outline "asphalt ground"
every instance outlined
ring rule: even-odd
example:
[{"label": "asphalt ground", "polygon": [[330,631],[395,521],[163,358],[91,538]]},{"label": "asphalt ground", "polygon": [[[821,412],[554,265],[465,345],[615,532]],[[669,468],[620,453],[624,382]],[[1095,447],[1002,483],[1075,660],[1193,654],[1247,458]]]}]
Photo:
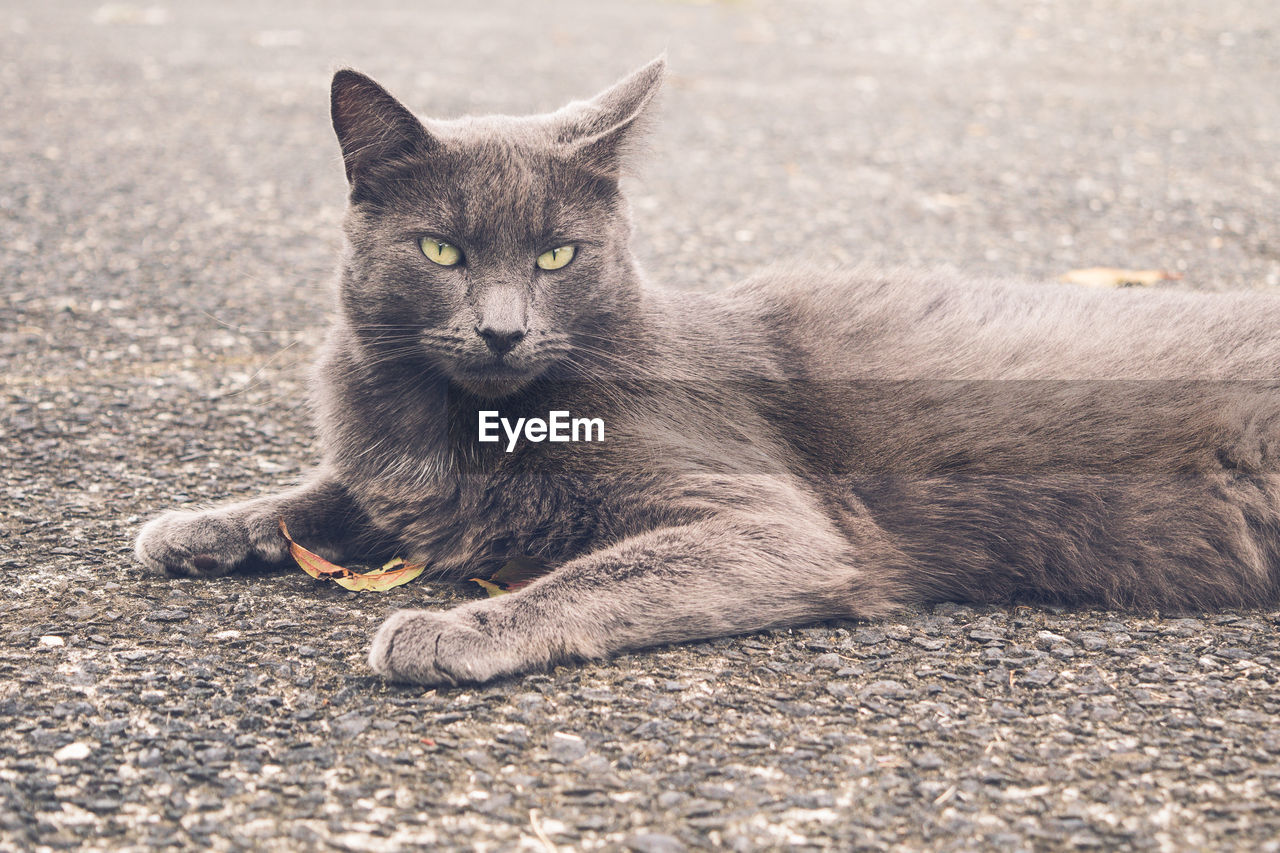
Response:
[{"label": "asphalt ground", "polygon": [[266,493],[296,478],[314,458],[304,393],[308,363],[329,311],[345,184],[327,117],[327,79],[342,64],[369,72],[418,110],[439,115],[546,110],[591,93],[664,50],[673,73],[645,167],[630,181],[640,258],[656,282],[715,288],[773,263],[886,264],[1044,277],[1096,264],[1181,273],[1169,286],[1219,289],[1280,286],[1280,12],[1272,0],[1033,3],[1014,0],[552,3],[83,3],[49,0],[0,6],[0,724],[0,849],[641,849],[1280,849],[1280,611],[1169,616],[947,605],[876,624],[830,624],[640,653],[476,688],[426,691],[381,683],[364,666],[367,638],[389,610],[475,597],[479,588],[417,582],[385,594],[351,594],[291,572],[200,581],[145,578],[130,560],[138,523],[162,509]]}]

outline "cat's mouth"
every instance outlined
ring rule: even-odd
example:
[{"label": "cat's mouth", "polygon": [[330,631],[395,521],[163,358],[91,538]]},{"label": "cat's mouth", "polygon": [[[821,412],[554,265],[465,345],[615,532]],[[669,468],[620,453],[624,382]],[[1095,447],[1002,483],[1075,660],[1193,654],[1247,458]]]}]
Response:
[{"label": "cat's mouth", "polygon": [[518,392],[542,375],[567,349],[564,345],[542,333],[535,332],[536,340],[525,339],[508,348],[497,351],[491,346],[480,344],[481,337],[424,335],[422,342],[429,355],[454,385],[477,397],[492,399],[508,396]]},{"label": "cat's mouth", "polygon": [[478,360],[459,360],[450,365],[448,371],[453,382],[475,396],[492,399],[507,396],[517,392],[535,379],[543,372],[545,365],[512,360],[508,357],[501,356],[490,359]]}]

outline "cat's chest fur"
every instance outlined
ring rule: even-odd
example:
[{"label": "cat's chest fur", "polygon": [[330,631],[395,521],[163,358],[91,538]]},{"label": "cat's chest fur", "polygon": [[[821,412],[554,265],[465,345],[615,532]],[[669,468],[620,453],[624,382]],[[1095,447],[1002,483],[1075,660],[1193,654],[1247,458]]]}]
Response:
[{"label": "cat's chest fur", "polygon": [[396,479],[394,475],[369,477],[352,483],[350,489],[367,513],[400,542],[412,561],[426,561],[434,572],[447,576],[491,572],[512,558],[532,557],[551,565],[582,554],[596,537],[595,515],[586,482],[579,479],[550,473],[531,475],[515,466],[488,471],[449,471],[428,482],[409,485]]},{"label": "cat's chest fur", "polygon": [[[608,443],[549,444],[531,442],[521,436],[513,442],[502,427],[495,430],[498,441],[481,443],[478,412],[490,408],[513,423],[533,411],[496,402],[460,401],[452,388],[386,383],[386,378],[358,370],[358,357],[340,342],[330,347],[322,368],[318,402],[326,462],[369,518],[398,542],[404,557],[427,562],[432,571],[444,576],[466,576],[493,570],[512,558],[533,557],[553,565],[583,553],[601,537],[611,493],[601,485]],[[567,391],[542,410],[596,412],[588,396]]]}]

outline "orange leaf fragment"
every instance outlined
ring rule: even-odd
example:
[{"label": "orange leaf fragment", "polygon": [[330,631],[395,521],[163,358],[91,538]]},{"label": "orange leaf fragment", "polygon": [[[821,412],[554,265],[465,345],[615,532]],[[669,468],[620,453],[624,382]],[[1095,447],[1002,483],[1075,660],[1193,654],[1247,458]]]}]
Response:
[{"label": "orange leaf fragment", "polygon": [[1155,269],[1137,270],[1103,267],[1071,270],[1059,277],[1061,281],[1092,287],[1113,288],[1144,286],[1151,286],[1161,281],[1181,279],[1181,274]]},{"label": "orange leaf fragment", "polygon": [[327,576],[339,575],[350,570],[328,561],[298,544],[294,541],[289,533],[285,522],[281,519],[280,524],[281,533],[290,544],[290,553],[306,573],[317,579]]},{"label": "orange leaf fragment", "polygon": [[548,563],[538,558],[527,556],[520,556],[509,560],[489,579],[494,583],[499,584],[509,591],[514,591],[528,585],[546,573],[550,567]]},{"label": "orange leaf fragment", "polygon": [[513,592],[527,586],[547,572],[549,564],[537,558],[528,556],[520,556],[509,560],[489,579],[473,578],[469,579],[485,589],[491,597]]},{"label": "orange leaf fragment", "polygon": [[365,573],[358,573],[330,562],[295,542],[290,535],[285,523],[282,519],[279,526],[282,534],[289,543],[290,553],[304,572],[317,579],[329,578],[348,590],[357,591],[384,591],[406,583],[419,576],[425,570],[425,564],[407,564],[399,558],[390,561],[380,569]]},{"label": "orange leaf fragment", "polygon": [[507,594],[511,591],[499,585],[480,578],[470,578],[471,581],[479,585],[487,591],[490,597],[496,597],[502,595]]}]

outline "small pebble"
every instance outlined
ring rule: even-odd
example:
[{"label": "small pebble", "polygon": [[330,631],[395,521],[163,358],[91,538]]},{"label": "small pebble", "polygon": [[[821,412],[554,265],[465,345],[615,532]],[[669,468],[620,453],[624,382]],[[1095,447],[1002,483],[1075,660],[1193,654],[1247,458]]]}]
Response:
[{"label": "small pebble", "polygon": [[84,760],[91,754],[91,748],[86,744],[82,742],[72,742],[54,752],[53,757],[57,762],[61,763]]},{"label": "small pebble", "polygon": [[587,749],[585,741],[579,736],[562,732],[554,732],[549,741],[548,750],[550,758],[561,763],[570,763],[586,755]]},{"label": "small pebble", "polygon": [[654,833],[643,833],[632,837],[625,842],[627,848],[638,853],[682,853],[687,849],[686,845],[673,835]]}]

